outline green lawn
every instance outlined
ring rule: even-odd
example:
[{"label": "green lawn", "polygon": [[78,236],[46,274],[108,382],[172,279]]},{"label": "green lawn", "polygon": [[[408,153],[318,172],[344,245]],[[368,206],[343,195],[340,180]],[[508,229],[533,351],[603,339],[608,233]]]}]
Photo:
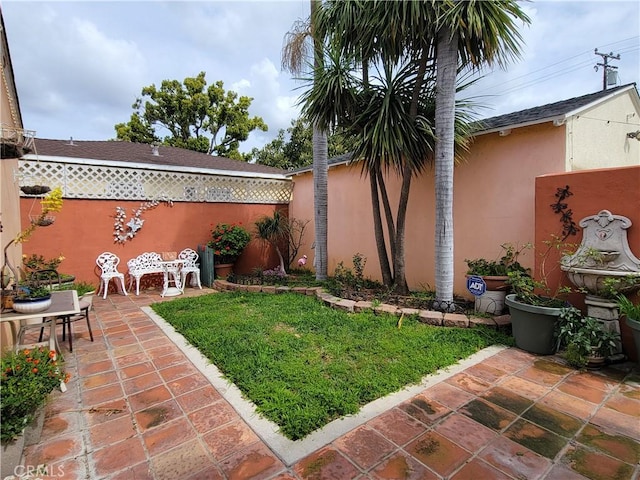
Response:
[{"label": "green lawn", "polygon": [[290,293],[277,294],[226,292],[156,304],[152,308],[216,365],[257,407],[264,416],[280,426],[281,432],[290,439],[299,439],[339,417],[357,412],[362,405],[417,382],[423,377],[493,344],[511,344],[511,338],[490,329],[478,328],[461,329],[428,326],[406,316],[398,329],[398,317],[368,313],[351,314],[326,307],[313,297]]}]

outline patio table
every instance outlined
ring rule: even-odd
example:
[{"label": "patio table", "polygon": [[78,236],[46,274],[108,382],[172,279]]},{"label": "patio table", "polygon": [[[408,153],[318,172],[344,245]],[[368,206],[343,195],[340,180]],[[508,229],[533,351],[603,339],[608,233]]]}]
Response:
[{"label": "patio table", "polygon": [[[163,288],[161,295],[162,297],[169,296],[176,296],[182,294],[183,290],[180,271],[184,263],[184,260],[174,260],[160,261],[162,266],[164,279]],[[169,278],[171,274],[172,279]]]}]

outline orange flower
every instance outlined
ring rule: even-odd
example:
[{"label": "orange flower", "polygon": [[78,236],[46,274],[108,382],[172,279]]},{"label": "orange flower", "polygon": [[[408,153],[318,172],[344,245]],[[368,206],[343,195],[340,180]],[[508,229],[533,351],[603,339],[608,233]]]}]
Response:
[{"label": "orange flower", "polygon": [[54,350],[50,350],[48,355],[50,359],[52,359],[56,357],[56,351]]},{"label": "orange flower", "polygon": [[33,368],[32,371],[34,373],[38,373],[38,369],[37,368]]}]

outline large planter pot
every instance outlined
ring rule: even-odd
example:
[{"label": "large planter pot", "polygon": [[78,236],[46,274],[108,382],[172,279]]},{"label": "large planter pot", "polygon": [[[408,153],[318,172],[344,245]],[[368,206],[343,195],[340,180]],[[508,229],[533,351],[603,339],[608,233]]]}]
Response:
[{"label": "large planter pot", "polygon": [[16,297],[13,300],[13,310],[19,313],[35,313],[43,311],[47,309],[51,306],[51,296],[39,298],[33,299],[20,299]]},{"label": "large planter pot", "polygon": [[636,354],[638,363],[640,363],[640,319],[636,320],[637,319],[633,319],[626,317],[626,324],[631,328],[635,347],[636,349]]},{"label": "large planter pot", "polygon": [[215,264],[214,267],[215,273],[215,277],[225,280],[233,273],[233,269],[234,265],[233,263],[224,263],[220,264]]},{"label": "large planter pot", "polygon": [[505,302],[509,308],[511,319],[512,331],[515,341],[517,347],[529,352],[544,355],[549,355],[555,353],[556,349],[556,343],[554,337],[554,332],[556,323],[562,309],[558,308],[545,307],[526,304],[517,301],[515,294],[506,295]]}]

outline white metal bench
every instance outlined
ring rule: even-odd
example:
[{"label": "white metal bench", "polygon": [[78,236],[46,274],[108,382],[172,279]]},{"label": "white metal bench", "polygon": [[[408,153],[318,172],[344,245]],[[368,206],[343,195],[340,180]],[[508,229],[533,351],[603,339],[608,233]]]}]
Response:
[{"label": "white metal bench", "polygon": [[139,291],[140,279],[147,274],[161,274],[164,272],[162,263],[162,258],[160,254],[155,252],[145,252],[132,259],[127,262],[129,277],[129,290],[131,290],[132,284],[135,278],[136,286],[136,295],[139,295]]}]

